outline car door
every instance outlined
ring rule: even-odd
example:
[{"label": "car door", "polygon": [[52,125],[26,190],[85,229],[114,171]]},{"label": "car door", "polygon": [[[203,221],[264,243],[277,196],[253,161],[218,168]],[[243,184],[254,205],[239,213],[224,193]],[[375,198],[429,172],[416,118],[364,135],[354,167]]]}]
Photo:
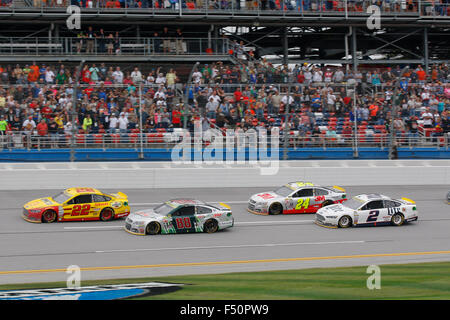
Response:
[{"label": "car door", "polygon": [[314,201],[313,196],[314,196],[314,192],[313,188],[303,188],[295,192],[292,196],[292,198],[294,202],[294,213],[302,213],[315,212],[314,206],[310,205],[314,205]]},{"label": "car door", "polygon": [[175,229],[176,233],[186,233],[195,232],[196,221],[195,217],[196,207],[193,205],[186,205],[179,208],[171,214],[172,218],[172,223]]},{"label": "car door", "polygon": [[203,225],[205,221],[209,219],[212,215],[213,210],[210,208],[204,206],[198,205],[196,209],[195,220],[198,225],[199,226],[203,229]]},{"label": "car door", "polygon": [[316,208],[316,210],[320,209],[323,202],[325,202],[326,199],[329,194],[329,191],[322,188],[314,188],[314,196],[311,201],[310,206],[312,206]]},{"label": "car door", "polygon": [[91,216],[92,196],[91,194],[85,194],[79,195],[74,197],[67,202],[63,207],[64,211],[64,219],[72,220],[87,218]]},{"label": "car door", "polygon": [[373,200],[368,202],[362,207],[358,210],[358,224],[374,224],[383,220],[381,218],[387,214],[387,210],[384,206],[384,201],[382,200]]},{"label": "car door", "polygon": [[90,216],[95,217],[99,217],[99,216],[101,212],[105,207],[110,206],[111,199],[112,198],[107,196],[99,194],[93,194],[92,197],[92,203],[93,201],[91,208]]}]

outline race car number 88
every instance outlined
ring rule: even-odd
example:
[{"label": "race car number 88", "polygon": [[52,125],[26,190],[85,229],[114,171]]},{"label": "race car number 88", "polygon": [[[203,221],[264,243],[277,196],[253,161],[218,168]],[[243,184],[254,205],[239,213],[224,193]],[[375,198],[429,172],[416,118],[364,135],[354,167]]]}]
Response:
[{"label": "race car number 88", "polygon": [[180,229],[186,228],[189,229],[192,227],[191,221],[189,217],[185,217],[187,218],[176,218],[176,220],[177,228]]}]

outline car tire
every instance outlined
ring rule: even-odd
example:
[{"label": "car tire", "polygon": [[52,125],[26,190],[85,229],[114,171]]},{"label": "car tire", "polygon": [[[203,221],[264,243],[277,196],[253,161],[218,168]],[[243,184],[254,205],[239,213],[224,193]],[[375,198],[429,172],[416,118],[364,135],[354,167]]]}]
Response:
[{"label": "car tire", "polygon": [[160,233],[161,231],[161,227],[159,223],[157,222],[151,222],[149,223],[148,223],[145,229],[145,234],[148,235],[156,235]]},{"label": "car tire", "polygon": [[114,210],[110,208],[104,208],[101,212],[99,217],[101,221],[110,221],[114,219]]},{"label": "car tire", "polygon": [[397,213],[393,215],[391,219],[391,224],[395,226],[399,226],[403,225],[404,221],[404,217],[403,214],[399,213]]},{"label": "car tire", "polygon": [[350,216],[346,215],[345,215],[341,217],[338,222],[338,226],[341,228],[347,228],[351,226],[352,224],[352,220]]},{"label": "car tire", "polygon": [[56,221],[57,219],[57,213],[55,211],[51,210],[46,210],[42,215],[42,222],[47,223],[52,223]]},{"label": "car tire", "polygon": [[272,215],[278,215],[283,213],[283,208],[281,204],[279,203],[274,203],[270,206],[269,210],[269,214]]},{"label": "car tire", "polygon": [[216,220],[214,219],[210,219],[206,221],[205,222],[203,226],[203,231],[207,233],[214,233],[218,231],[218,224]]}]

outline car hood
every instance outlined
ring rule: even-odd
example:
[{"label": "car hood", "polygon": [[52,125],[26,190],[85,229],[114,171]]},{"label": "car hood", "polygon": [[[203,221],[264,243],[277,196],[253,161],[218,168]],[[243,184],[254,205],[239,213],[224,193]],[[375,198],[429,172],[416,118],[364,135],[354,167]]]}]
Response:
[{"label": "car hood", "polygon": [[317,213],[322,214],[337,214],[346,212],[350,211],[354,211],[352,209],[344,206],[345,205],[339,204],[335,204],[324,207],[318,210]]},{"label": "car hood", "polygon": [[272,191],[268,191],[270,192],[263,192],[253,195],[250,199],[256,202],[265,202],[282,197]]},{"label": "car hood", "polygon": [[149,209],[145,210],[141,210],[133,213],[127,217],[133,220],[158,220],[164,218],[165,216],[155,213],[153,209]]},{"label": "car hood", "polygon": [[45,197],[47,198],[42,198],[33,200],[29,202],[24,205],[24,208],[28,210],[32,209],[36,209],[43,208],[50,206],[59,205],[58,203],[54,201],[51,197]]}]

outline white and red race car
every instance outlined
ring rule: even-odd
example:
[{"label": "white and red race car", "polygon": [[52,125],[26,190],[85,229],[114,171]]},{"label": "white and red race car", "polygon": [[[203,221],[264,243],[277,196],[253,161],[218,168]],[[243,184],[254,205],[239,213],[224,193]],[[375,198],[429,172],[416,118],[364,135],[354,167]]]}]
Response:
[{"label": "white and red race car", "polygon": [[347,200],[346,191],[342,188],[337,186],[329,187],[322,187],[309,182],[291,182],[273,191],[259,193],[252,196],[249,200],[247,210],[253,214],[267,215],[303,213],[314,213],[321,208],[332,204],[341,203]]}]

